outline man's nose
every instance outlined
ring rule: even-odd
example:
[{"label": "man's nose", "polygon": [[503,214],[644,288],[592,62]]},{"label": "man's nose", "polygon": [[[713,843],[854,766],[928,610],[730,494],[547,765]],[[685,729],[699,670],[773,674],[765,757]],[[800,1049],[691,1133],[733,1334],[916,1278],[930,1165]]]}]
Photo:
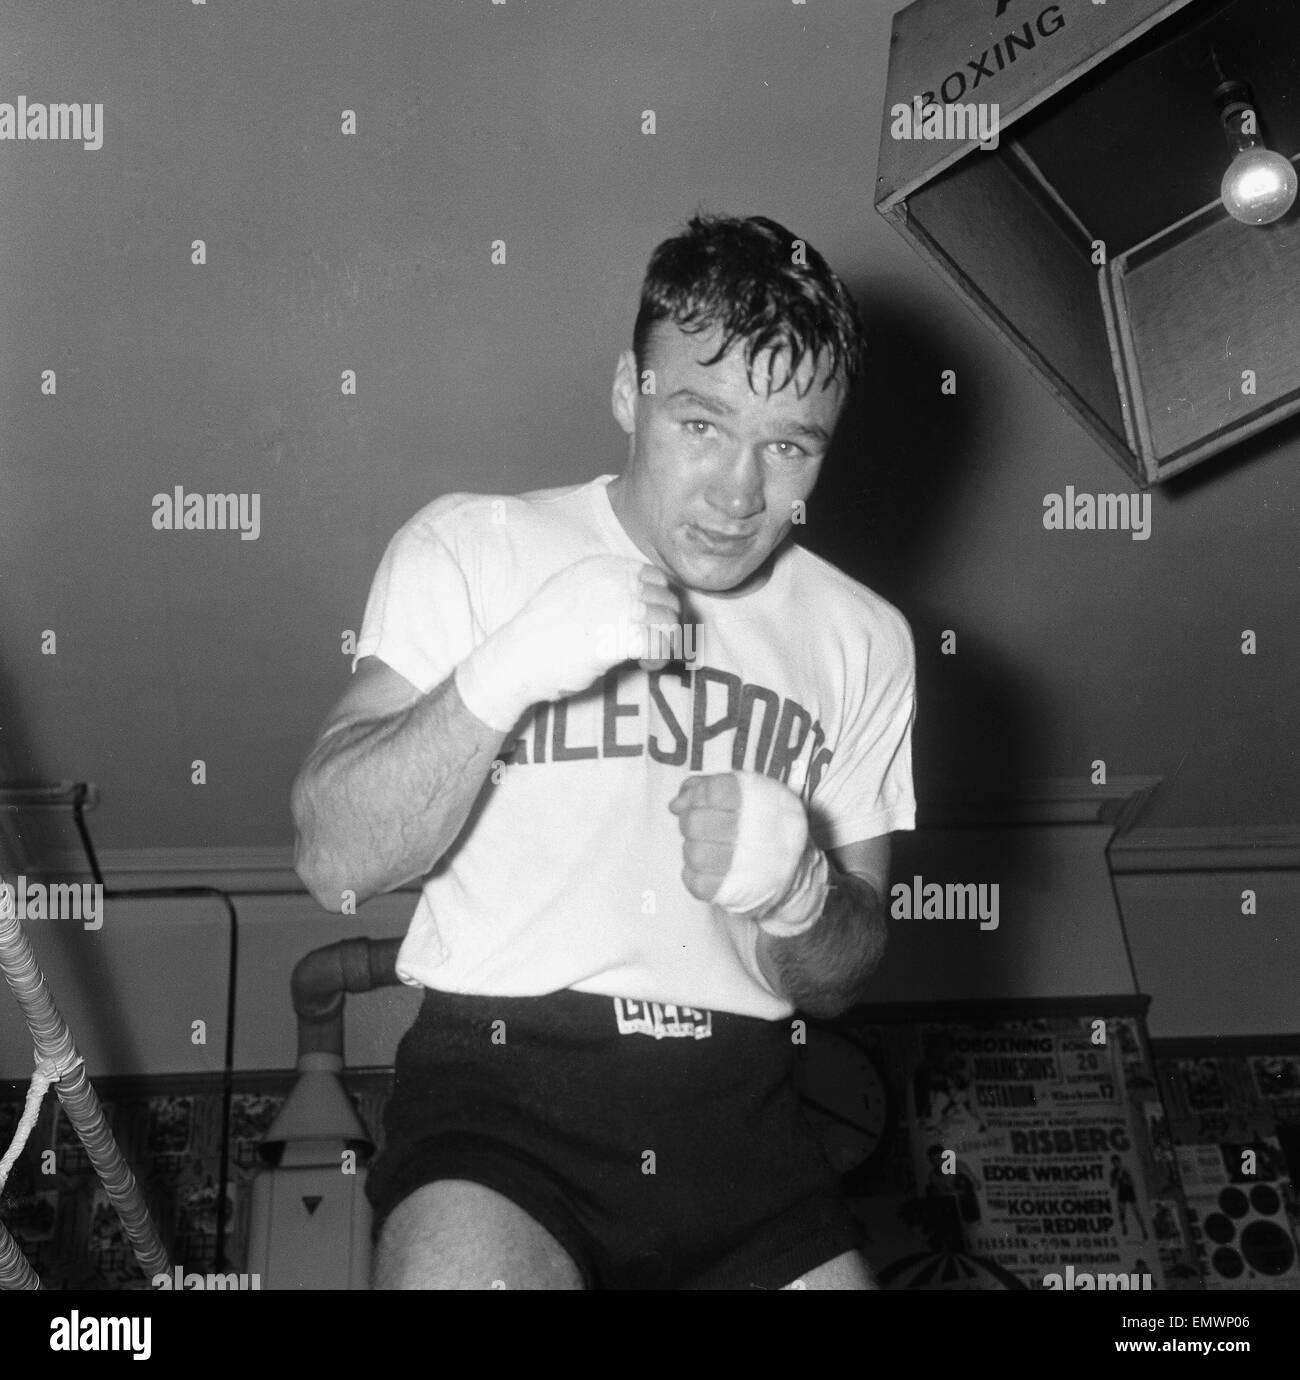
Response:
[{"label": "man's nose", "polygon": [[705,496],[711,507],[731,519],[739,519],[753,516],[762,511],[764,505],[762,468],[757,456],[747,450],[738,448],[721,460],[712,475]]}]

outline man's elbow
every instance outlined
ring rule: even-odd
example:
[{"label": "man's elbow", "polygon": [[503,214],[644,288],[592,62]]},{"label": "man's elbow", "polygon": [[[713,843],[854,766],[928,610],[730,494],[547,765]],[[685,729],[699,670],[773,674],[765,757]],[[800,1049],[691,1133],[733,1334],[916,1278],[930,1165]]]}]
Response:
[{"label": "man's elbow", "polygon": [[294,857],[294,868],[305,888],[324,909],[333,914],[354,913],[359,905],[379,894],[380,889],[369,880],[345,875],[320,849],[311,847],[310,836],[300,829],[295,838]]},{"label": "man's elbow", "polygon": [[[347,892],[329,867],[320,844],[319,832],[304,771],[295,781],[291,795],[291,810],[295,826],[294,869],[306,889],[326,911],[337,914],[343,912],[348,897]],[[354,887],[353,897],[359,901]]]},{"label": "man's elbow", "polygon": [[833,1021],[844,1015],[867,1000],[865,984],[856,984],[827,988],[806,997],[799,1004],[799,1009],[818,1020]]},{"label": "man's elbow", "polygon": [[870,945],[857,966],[847,987],[844,1010],[864,1004],[871,999],[877,973],[884,957],[887,946],[887,930],[882,922],[873,929]]},{"label": "man's elbow", "polygon": [[869,948],[862,954],[852,970],[817,994],[811,1003],[804,1003],[807,1013],[823,1020],[833,1020],[870,1001],[876,973],[884,956],[886,944],[884,929],[882,925],[877,931]]},{"label": "man's elbow", "polygon": [[342,889],[335,885],[334,879],[328,875],[318,856],[307,844],[300,828],[295,837],[293,864],[296,873],[306,889],[325,910],[335,914],[343,912],[345,898]]}]

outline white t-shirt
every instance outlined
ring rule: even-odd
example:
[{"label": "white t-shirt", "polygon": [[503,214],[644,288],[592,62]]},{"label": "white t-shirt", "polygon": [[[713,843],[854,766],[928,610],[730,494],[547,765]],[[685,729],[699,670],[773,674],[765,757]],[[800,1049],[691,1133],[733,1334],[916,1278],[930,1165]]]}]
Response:
[{"label": "white t-shirt", "polygon": [[[523,996],[568,989],[780,1020],[794,1008],[768,986],[756,963],[757,926],[695,900],[682,884],[682,837],[668,805],[688,774],[760,769],[798,790],[809,809],[812,838],[824,850],[916,826],[910,764],[916,664],[908,624],[892,605],[820,558],[788,542],[761,589],[732,598],[688,592],[682,652],[694,658],[650,675],[628,661],[578,696],[534,708],[503,747],[496,783],[486,783],[460,837],[427,877],[399,957],[398,974],[407,983],[460,993]],[[455,494],[431,502],[394,534],[372,584],[355,658],[376,655],[424,693],[439,685],[470,652],[518,611],[549,576],[586,556],[615,553],[644,559],[609,504],[607,474],[585,484],[509,497]]]}]

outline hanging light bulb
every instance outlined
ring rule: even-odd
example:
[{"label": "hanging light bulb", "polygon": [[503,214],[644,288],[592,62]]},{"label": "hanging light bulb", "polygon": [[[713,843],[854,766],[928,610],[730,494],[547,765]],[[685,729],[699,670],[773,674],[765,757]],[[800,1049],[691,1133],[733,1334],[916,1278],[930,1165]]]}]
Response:
[{"label": "hanging light bulb", "polygon": [[1281,154],[1267,148],[1259,131],[1259,122],[1252,92],[1245,82],[1224,80],[1214,93],[1230,152],[1234,155],[1221,183],[1221,200],[1229,215],[1245,225],[1262,225],[1275,221],[1287,213],[1295,202],[1300,181],[1292,164]]}]

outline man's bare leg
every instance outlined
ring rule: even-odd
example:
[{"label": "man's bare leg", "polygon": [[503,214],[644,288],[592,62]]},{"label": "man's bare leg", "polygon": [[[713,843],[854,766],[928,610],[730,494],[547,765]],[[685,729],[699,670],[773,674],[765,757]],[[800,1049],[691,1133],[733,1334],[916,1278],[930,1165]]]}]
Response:
[{"label": "man's bare leg", "polygon": [[512,1289],[582,1289],[581,1275],[572,1259],[549,1232],[509,1199],[489,1188],[469,1181],[441,1180],[424,1186],[399,1203],[384,1224],[372,1269],[372,1288],[379,1290],[410,1289],[489,1289],[493,1287]]},{"label": "man's bare leg", "polygon": [[787,1289],[801,1288],[823,1290],[876,1290],[878,1286],[870,1275],[861,1252],[855,1250],[847,1252],[807,1272],[797,1280],[783,1287]]}]

